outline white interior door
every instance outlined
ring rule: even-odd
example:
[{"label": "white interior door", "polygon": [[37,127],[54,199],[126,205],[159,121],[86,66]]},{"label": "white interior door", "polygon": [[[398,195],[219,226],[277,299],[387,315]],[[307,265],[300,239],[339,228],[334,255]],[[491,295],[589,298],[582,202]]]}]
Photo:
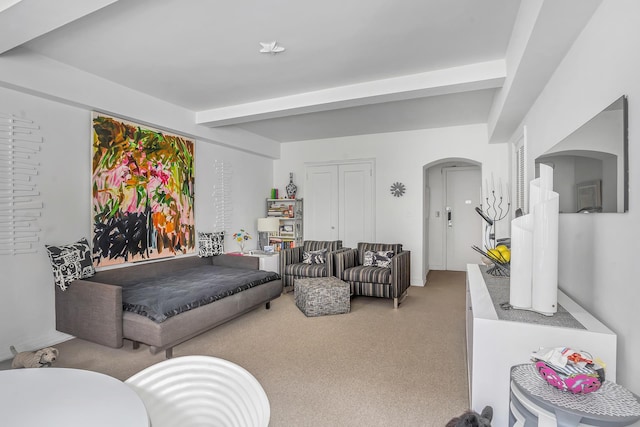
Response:
[{"label": "white interior door", "polygon": [[343,240],[343,247],[356,247],[358,242],[374,240],[373,173],[373,162],[367,162],[357,163],[306,165],[305,198],[305,227],[304,240]]},{"label": "white interior door", "polygon": [[482,220],[475,210],[475,207],[480,206],[481,190],[481,173],[479,167],[457,167],[453,168],[445,168],[445,219],[444,223],[446,239],[446,270],[465,271],[467,263],[477,263],[480,255],[471,248],[473,244],[482,248]]},{"label": "white interior door", "polygon": [[359,163],[357,164],[346,164],[338,166],[339,182],[338,188],[339,194],[339,210],[340,238],[343,242],[343,246],[353,248],[357,247],[357,242],[369,242],[373,241],[372,168],[370,163]]},{"label": "white interior door", "polygon": [[304,205],[304,240],[339,240],[338,217],[338,174],[336,165],[315,165],[306,167],[306,173]]}]

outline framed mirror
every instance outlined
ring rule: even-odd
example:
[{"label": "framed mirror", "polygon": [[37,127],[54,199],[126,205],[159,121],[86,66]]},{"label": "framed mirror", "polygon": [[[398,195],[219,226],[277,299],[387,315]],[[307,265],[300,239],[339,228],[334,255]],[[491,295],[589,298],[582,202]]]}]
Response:
[{"label": "framed mirror", "polygon": [[535,160],[537,178],[539,174],[539,164],[543,163],[553,167],[554,191],[560,194],[560,213],[588,213],[615,212],[622,213],[628,211],[628,110],[626,95],[622,96],[586,123]]}]

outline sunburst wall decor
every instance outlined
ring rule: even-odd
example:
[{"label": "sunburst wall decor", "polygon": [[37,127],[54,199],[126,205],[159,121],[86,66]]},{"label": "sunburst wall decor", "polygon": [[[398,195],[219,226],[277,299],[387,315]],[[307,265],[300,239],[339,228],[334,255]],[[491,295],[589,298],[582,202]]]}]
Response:
[{"label": "sunburst wall decor", "polygon": [[394,197],[400,197],[404,195],[406,189],[405,185],[399,182],[396,182],[392,184],[390,189],[391,193]]}]

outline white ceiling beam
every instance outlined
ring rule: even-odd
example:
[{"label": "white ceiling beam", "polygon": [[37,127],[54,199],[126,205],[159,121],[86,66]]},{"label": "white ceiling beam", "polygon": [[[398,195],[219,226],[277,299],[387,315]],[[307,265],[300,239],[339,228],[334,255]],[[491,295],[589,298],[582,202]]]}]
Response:
[{"label": "white ceiling beam", "polygon": [[489,139],[491,143],[501,143],[517,139],[519,133],[516,133],[527,113],[565,55],[603,0],[586,0],[579,2],[559,2],[552,0],[530,0],[521,4],[507,51],[506,58],[508,75],[504,85],[495,98],[489,115],[488,126]]},{"label": "white ceiling beam", "polygon": [[4,53],[31,40],[98,10],[117,1],[118,0],[67,0],[63,2],[47,0],[22,0],[15,2],[11,2],[4,10],[0,9],[0,54]]},{"label": "white ceiling beam", "polygon": [[245,130],[233,127],[219,129],[196,125],[194,112],[159,99],[123,86],[33,52],[23,47],[19,47],[4,55],[0,55],[0,86],[89,111],[93,110],[114,115],[118,117],[187,136],[206,142],[273,159],[278,159],[280,155],[280,144],[276,141],[257,135]]},{"label": "white ceiling beam", "polygon": [[270,99],[201,111],[196,113],[196,123],[212,127],[222,126],[307,113],[396,101],[468,91],[501,87],[506,77],[506,68],[504,59],[391,78],[378,80]]}]

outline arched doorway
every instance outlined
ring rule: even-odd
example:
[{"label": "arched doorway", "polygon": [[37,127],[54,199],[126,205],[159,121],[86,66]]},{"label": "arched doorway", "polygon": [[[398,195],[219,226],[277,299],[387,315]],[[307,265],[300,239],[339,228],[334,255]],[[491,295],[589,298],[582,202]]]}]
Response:
[{"label": "arched doorway", "polygon": [[[472,160],[461,158],[448,158],[429,163],[423,166],[423,233],[423,278],[431,270],[464,270],[465,262],[477,262],[477,254],[470,247],[474,244],[481,246],[482,236],[481,217],[475,213],[475,207],[481,204],[481,163]],[[453,260],[454,255],[460,259]]]}]

